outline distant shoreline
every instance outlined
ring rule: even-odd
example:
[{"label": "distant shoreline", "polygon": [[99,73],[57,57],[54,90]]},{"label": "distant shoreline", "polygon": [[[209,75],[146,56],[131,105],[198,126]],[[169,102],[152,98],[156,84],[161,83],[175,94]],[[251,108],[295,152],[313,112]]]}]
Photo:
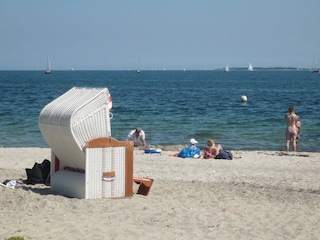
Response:
[{"label": "distant shoreline", "polygon": [[[140,72],[147,72],[152,71],[150,72],[157,71],[155,72],[185,71],[223,71],[226,69],[222,67],[217,67],[219,68],[197,69],[177,69],[179,68],[168,69],[162,70],[164,69],[151,69],[147,68],[147,69],[140,68]],[[263,70],[272,71],[310,71],[310,68],[302,67],[254,67],[254,71],[259,71]],[[129,71],[135,72],[138,70],[129,68],[127,69],[88,69],[90,70],[82,69],[72,69],[74,70],[66,69],[53,69],[52,72],[63,72],[84,71]],[[0,69],[0,71],[6,72],[4,71],[33,71],[40,72],[44,73],[42,69],[38,69],[32,70],[28,69],[12,70]],[[229,66],[231,71],[248,71],[246,67],[235,67]]]}]

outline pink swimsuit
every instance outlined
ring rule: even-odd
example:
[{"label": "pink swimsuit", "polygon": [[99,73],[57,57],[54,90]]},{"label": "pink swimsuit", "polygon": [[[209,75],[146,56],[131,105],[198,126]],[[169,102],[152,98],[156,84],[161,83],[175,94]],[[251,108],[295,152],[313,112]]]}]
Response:
[{"label": "pink swimsuit", "polygon": [[293,137],[297,135],[297,131],[294,127],[288,126],[287,129],[287,134],[291,137]]},{"label": "pink swimsuit", "polygon": [[287,137],[292,138],[296,137],[297,135],[297,130],[295,126],[296,126],[296,115],[291,113],[286,115],[287,125],[288,125],[287,128],[286,133]]}]

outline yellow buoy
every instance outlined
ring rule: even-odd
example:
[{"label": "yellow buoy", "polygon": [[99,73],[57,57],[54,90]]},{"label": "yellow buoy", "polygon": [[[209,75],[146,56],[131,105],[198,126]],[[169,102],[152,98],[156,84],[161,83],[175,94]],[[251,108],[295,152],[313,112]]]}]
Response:
[{"label": "yellow buoy", "polygon": [[242,97],[241,95],[241,101],[243,102],[247,102],[247,96],[243,95]]}]

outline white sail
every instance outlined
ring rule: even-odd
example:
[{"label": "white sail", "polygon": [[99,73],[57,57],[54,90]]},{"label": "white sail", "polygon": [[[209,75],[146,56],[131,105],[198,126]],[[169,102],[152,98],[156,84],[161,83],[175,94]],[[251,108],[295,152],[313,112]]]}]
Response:
[{"label": "white sail", "polygon": [[225,69],[225,72],[229,72],[230,70],[229,66],[227,65]]},{"label": "white sail", "polygon": [[250,62],[248,69],[249,71],[253,71],[253,66]]},{"label": "white sail", "polygon": [[51,72],[51,65],[50,60],[48,55],[47,60],[47,67],[45,71],[45,74],[50,74]]},{"label": "white sail", "polygon": [[318,57],[318,62],[316,65],[316,59],[315,55],[314,55],[312,63],[312,66],[310,70],[311,72],[315,72],[315,73],[319,72],[320,74],[320,70],[319,59]]}]

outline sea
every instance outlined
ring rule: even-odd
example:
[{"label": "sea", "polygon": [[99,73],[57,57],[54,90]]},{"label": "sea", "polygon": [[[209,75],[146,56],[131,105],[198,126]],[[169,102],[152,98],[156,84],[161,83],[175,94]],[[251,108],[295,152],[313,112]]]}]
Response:
[{"label": "sea", "polygon": [[[207,139],[212,138],[226,149],[231,150],[273,150],[278,151],[285,150],[285,134],[286,124],[284,117],[290,105],[294,106],[295,110],[300,116],[302,127],[301,137],[298,142],[297,151],[314,152],[320,152],[320,73],[312,73],[308,70],[286,69],[265,69],[261,68],[251,72],[244,69],[233,69],[229,72],[225,72],[221,69],[217,70],[179,70],[173,71],[165,70],[143,70],[139,72],[131,70],[99,71],[54,71],[50,74],[45,74],[41,71],[0,71],[0,90],[1,94],[0,117],[0,147],[49,147],[43,137],[39,129],[38,119],[41,111],[46,105],[73,87],[87,87],[108,88],[112,96],[113,102],[111,125],[112,137],[121,140],[125,139],[130,130],[140,127],[146,132],[147,145],[156,146],[188,145],[190,138],[195,138],[198,142],[200,149],[206,146]],[[241,101],[242,96],[248,97],[246,102]]]}]

